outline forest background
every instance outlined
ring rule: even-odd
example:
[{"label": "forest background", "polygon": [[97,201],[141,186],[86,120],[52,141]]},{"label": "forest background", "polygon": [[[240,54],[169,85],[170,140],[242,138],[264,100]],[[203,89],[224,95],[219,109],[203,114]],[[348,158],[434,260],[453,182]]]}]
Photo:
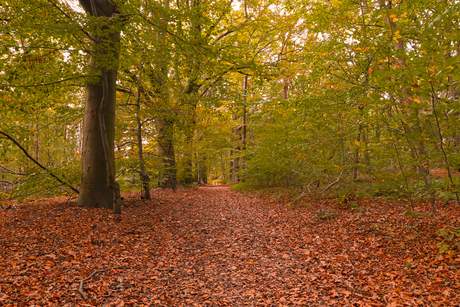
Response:
[{"label": "forest background", "polygon": [[[434,212],[436,199],[458,202],[460,157],[459,110],[459,28],[460,4],[456,1],[386,1],[382,0],[338,1],[147,1],[117,1],[99,0],[78,2],[50,0],[7,1],[0,4],[0,145],[1,197],[23,198],[80,192],[79,205],[112,207],[112,192],[117,182],[123,191],[142,190],[146,199],[154,186],[176,188],[211,182],[240,182],[240,187],[292,188],[305,195],[332,195],[342,201],[352,197],[395,196],[410,203],[429,200]],[[88,189],[108,196],[90,199]],[[104,99],[108,110],[99,114]],[[96,135],[95,143],[88,142],[89,135]],[[87,123],[93,118],[93,127],[85,127]]]}]

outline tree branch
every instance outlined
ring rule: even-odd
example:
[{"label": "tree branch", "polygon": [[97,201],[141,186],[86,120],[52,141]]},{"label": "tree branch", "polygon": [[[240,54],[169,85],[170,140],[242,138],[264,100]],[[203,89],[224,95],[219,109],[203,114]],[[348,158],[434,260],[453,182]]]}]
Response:
[{"label": "tree branch", "polygon": [[342,171],[338,178],[333,182],[328,185],[323,191],[320,192],[323,193],[324,193],[334,186],[335,184],[339,183],[342,179],[343,174],[344,172]]},{"label": "tree branch", "polygon": [[71,80],[82,78],[87,78],[96,77],[98,76],[81,76],[79,77],[73,77],[60,80],[48,83],[37,84],[31,85],[21,85],[7,84],[9,85],[4,84],[0,84],[0,89],[9,88],[20,88],[39,87],[46,86],[56,84],[65,82]]},{"label": "tree branch", "polygon": [[4,170],[7,173],[15,175],[22,175],[22,176],[26,175],[25,173],[17,172],[10,169],[5,166],[0,164],[0,168]]},{"label": "tree branch", "polygon": [[[54,1],[48,0],[48,2],[60,12],[68,19],[73,22],[74,22],[73,18],[70,16],[59,7]],[[80,26],[80,29],[87,37],[91,39],[91,35],[87,32]]]},{"label": "tree branch", "polygon": [[47,168],[44,166],[30,155],[25,148],[20,145],[16,140],[6,133],[1,131],[0,130],[0,134],[4,136],[8,139],[12,141],[27,157],[42,169],[46,171],[49,175],[58,181],[58,182],[74,191],[75,193],[79,194],[79,191],[68,183],[65,182],[58,177]]},{"label": "tree branch", "polygon": [[85,279],[81,279],[79,284],[79,288],[77,290],[78,292],[85,301],[86,299],[87,301],[88,297],[84,292],[84,284],[85,280],[87,281],[94,277],[96,274],[103,273],[110,270],[115,269],[119,269],[124,267],[123,265],[121,266],[119,266],[111,268],[98,270],[93,272],[90,276]]},{"label": "tree branch", "polygon": [[127,93],[134,97],[137,97],[137,93],[134,90],[122,87],[123,86],[117,86],[117,89],[116,89],[118,92]]}]

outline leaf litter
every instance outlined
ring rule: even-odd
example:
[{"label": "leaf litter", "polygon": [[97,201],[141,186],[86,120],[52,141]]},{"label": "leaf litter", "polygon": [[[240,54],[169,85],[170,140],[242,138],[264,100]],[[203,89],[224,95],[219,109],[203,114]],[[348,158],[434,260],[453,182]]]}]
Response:
[{"label": "leaf litter", "polygon": [[136,193],[126,194],[122,216],[116,216],[108,210],[77,207],[64,198],[47,199],[25,204],[16,204],[13,209],[0,211],[0,306],[454,306],[460,302],[460,254],[450,250],[441,254],[437,245],[441,238],[435,234],[438,230],[459,225],[458,211],[453,204],[442,207],[434,217],[402,215],[405,208],[401,205],[363,199],[359,207],[340,206],[329,200],[320,200],[306,206],[290,206],[281,201],[234,192],[225,187],[205,187],[174,192],[166,190],[153,192],[153,200],[141,202]]}]

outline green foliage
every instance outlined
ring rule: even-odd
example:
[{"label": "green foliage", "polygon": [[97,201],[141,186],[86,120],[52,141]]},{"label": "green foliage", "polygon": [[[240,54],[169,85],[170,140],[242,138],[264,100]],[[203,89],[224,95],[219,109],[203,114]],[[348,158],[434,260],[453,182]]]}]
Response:
[{"label": "green foliage", "polygon": [[228,180],[226,179],[214,179],[216,180],[212,180],[211,183],[216,184],[227,184],[228,182]]},{"label": "green foliage", "polygon": [[[63,180],[72,185],[77,184],[80,144],[79,135],[82,117],[81,94],[78,84],[88,78],[81,70],[84,58],[79,51],[84,44],[82,38],[83,33],[80,28],[82,16],[63,3],[59,3],[59,11],[55,5],[35,0],[26,2],[20,1],[8,1],[0,6],[2,25],[0,32],[0,108],[0,130],[14,138],[29,154]],[[10,196],[22,198],[26,197],[67,193],[67,188],[63,188],[45,172],[27,158],[21,150],[8,139],[0,139],[1,148],[0,163],[11,171],[2,170],[1,177],[14,183],[14,191]]]},{"label": "green foliage", "polygon": [[325,220],[329,220],[334,219],[336,218],[336,214],[335,210],[331,209],[319,209],[314,212],[320,219]]},{"label": "green foliage", "polygon": [[[68,188],[61,185],[45,171],[42,170],[37,167],[29,168],[30,175],[24,177],[17,181],[15,185],[14,192],[9,196],[22,200],[29,198],[49,197],[56,195],[72,196],[75,193]],[[76,187],[80,179],[80,165],[79,161],[75,161],[56,166],[52,170],[52,172],[67,183],[75,187]]]},{"label": "green foliage", "polygon": [[415,218],[421,217],[425,217],[429,218],[432,217],[432,213],[416,212],[413,211],[409,209],[402,213],[406,216],[412,217]]},{"label": "green foliage", "polygon": [[235,191],[249,191],[254,189],[254,186],[249,182],[241,182],[237,184],[233,184],[230,186],[230,190]]},{"label": "green foliage", "polygon": [[[326,189],[337,197],[388,196],[421,201],[440,198],[446,201],[458,198],[460,184],[457,170],[460,165],[458,83],[460,6],[454,1],[405,1],[392,4],[371,2],[363,4],[346,0],[334,1],[298,2],[294,8],[288,1],[272,3],[247,2],[244,7],[231,6],[225,1],[182,2],[126,1],[118,4],[123,17],[91,18],[66,2],[34,0],[30,1],[8,1],[0,6],[2,28],[0,32],[0,130],[14,136],[36,158],[62,176],[66,175],[67,162],[72,184],[76,183],[78,159],[81,151],[81,123],[83,119],[83,85],[100,77],[86,62],[94,44],[90,35],[106,36],[122,27],[117,118],[116,151],[118,176],[124,189],[140,189],[139,170],[144,167],[154,183],[163,181],[164,162],[158,155],[158,145],[165,136],[174,147],[178,179],[183,182],[197,181],[204,171],[209,178],[221,178],[221,183],[244,178],[246,187],[293,187],[321,195]],[[5,139],[1,139],[0,163],[22,175],[2,173],[3,179],[22,184],[17,193],[39,191],[31,187],[45,181],[33,164]],[[109,68],[117,64],[110,50],[105,54],[93,54],[96,64]],[[168,121],[167,133],[160,137],[155,122],[159,118]],[[138,133],[141,137],[144,156],[140,156]],[[437,170],[447,171],[437,176]]]},{"label": "green foliage", "polygon": [[455,227],[457,228],[448,228],[437,231],[436,234],[442,238],[442,242],[436,243],[440,250],[440,253],[444,253],[449,250],[454,251],[452,252],[458,251],[458,247],[460,246],[460,227]]},{"label": "green foliage", "polygon": [[[371,2],[366,9],[348,1],[327,4],[316,2],[305,16],[305,22],[310,25],[308,37],[304,39],[303,52],[292,56],[297,60],[283,66],[298,73],[287,77],[283,76],[264,85],[251,124],[254,140],[248,151],[246,177],[257,186],[277,186],[312,187],[311,183],[318,183],[315,191],[319,192],[339,178],[343,179],[330,191],[351,186],[360,194],[390,196],[423,201],[434,198],[454,199],[458,196],[456,169],[459,165],[458,124],[456,117],[458,110],[458,87],[453,73],[459,64],[457,47],[458,35],[444,30],[458,22],[459,12],[451,7],[457,5],[452,2],[402,2],[382,11]],[[289,99],[283,99],[281,92],[287,78],[289,82]],[[433,5],[441,14],[435,16],[427,13]],[[450,170],[439,179],[434,172],[446,169]]]}]

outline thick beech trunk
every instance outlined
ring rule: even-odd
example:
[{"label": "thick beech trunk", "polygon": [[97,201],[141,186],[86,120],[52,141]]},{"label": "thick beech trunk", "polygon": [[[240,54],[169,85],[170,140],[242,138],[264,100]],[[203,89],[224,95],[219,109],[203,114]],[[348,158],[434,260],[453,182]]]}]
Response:
[{"label": "thick beech trunk", "polygon": [[[83,129],[82,160],[82,178],[80,191],[77,203],[82,206],[113,208],[113,193],[107,184],[107,176],[106,161],[102,142],[100,126],[98,115],[100,105],[102,97],[102,84],[88,84],[86,88],[85,113]],[[115,117],[115,106],[116,72],[110,70],[108,73],[109,94],[107,107],[105,113],[105,123],[107,132],[107,136],[112,156],[114,155]]]},{"label": "thick beech trunk", "polygon": [[[104,118],[108,149],[106,154],[104,150],[101,128],[101,123],[99,119],[99,112],[104,94],[103,80],[100,78],[92,84],[87,84],[86,88],[85,111],[83,130],[82,153],[82,175],[81,186],[77,204],[81,206],[110,208],[114,208],[114,192],[109,186],[108,177],[108,173],[114,175],[115,173],[114,162],[115,111],[116,107],[116,88],[117,72],[116,65],[112,65],[106,72],[107,79],[105,83],[106,88],[105,107],[103,117]],[[101,71],[98,60],[101,56],[106,57],[112,57],[111,62],[117,61],[118,57],[117,51],[120,33],[116,31],[107,38],[102,39],[97,37],[93,38],[95,42],[92,57],[90,62],[93,69]],[[83,8],[92,15],[110,17],[117,13],[116,6],[109,1],[105,0],[79,0]],[[106,44],[110,46],[109,50],[104,50],[102,46]],[[115,208],[117,212],[120,208]]]}]

